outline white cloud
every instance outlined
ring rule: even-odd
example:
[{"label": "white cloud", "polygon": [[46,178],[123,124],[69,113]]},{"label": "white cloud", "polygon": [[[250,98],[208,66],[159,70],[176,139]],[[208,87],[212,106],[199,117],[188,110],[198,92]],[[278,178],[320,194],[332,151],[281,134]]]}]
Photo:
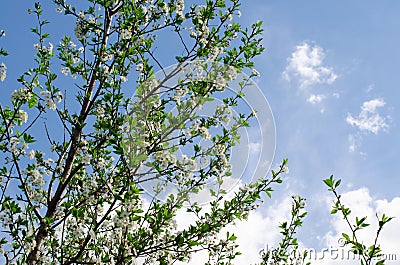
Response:
[{"label": "white cloud", "polygon": [[250,142],[248,145],[249,153],[254,154],[258,154],[260,152],[261,148],[262,147],[260,142]]},{"label": "white cloud", "polygon": [[285,199],[269,207],[264,208],[265,213],[258,211],[251,213],[247,221],[240,222],[233,227],[228,227],[229,230],[234,232],[237,237],[238,249],[242,254],[234,262],[234,264],[254,264],[260,261],[259,251],[265,248],[277,247],[279,241],[281,240],[282,236],[279,232],[279,224],[290,219],[291,197],[287,195]]},{"label": "white cloud", "polygon": [[[279,228],[278,227],[280,223],[289,219],[290,218],[291,198],[288,194],[284,200],[275,203],[268,207],[264,206],[255,211],[250,213],[247,220],[238,222],[234,225],[229,225],[220,232],[220,238],[226,238],[226,232],[234,233],[237,237],[236,243],[239,245],[238,249],[242,254],[233,261],[233,264],[254,264],[261,261],[260,260],[259,252],[266,247],[271,248],[276,247],[282,236],[279,232]],[[177,216],[178,230],[185,228],[190,224],[196,222],[196,216],[183,210],[179,211]],[[208,256],[206,251],[201,251],[201,252],[194,254],[189,264],[192,265],[197,265],[204,264],[207,260]],[[184,263],[176,263],[180,265]]]},{"label": "white cloud", "polygon": [[322,100],[326,98],[326,96],[321,94],[314,94],[310,95],[310,96],[307,101],[308,102],[312,104],[320,103]]},{"label": "white cloud", "polygon": [[383,99],[375,99],[363,103],[362,110],[363,111],[374,113],[375,112],[377,107],[381,107],[385,105],[386,104]]},{"label": "white cloud", "polygon": [[316,84],[331,84],[337,79],[337,75],[334,72],[332,68],[323,65],[323,61],[325,57],[325,54],[322,48],[316,45],[311,45],[306,42],[302,44],[297,46],[296,49],[288,60],[288,64],[284,72],[283,71],[283,76],[287,81],[291,81],[294,77],[298,82],[300,84],[300,88],[304,88],[312,86]]},{"label": "white cloud", "polygon": [[369,131],[377,135],[380,130],[384,130],[389,127],[386,122],[386,118],[382,117],[377,112],[377,108],[385,106],[386,102],[382,99],[375,99],[368,101],[364,102],[361,107],[361,111],[357,117],[354,117],[349,113],[345,121],[350,125],[358,127],[362,131]]}]

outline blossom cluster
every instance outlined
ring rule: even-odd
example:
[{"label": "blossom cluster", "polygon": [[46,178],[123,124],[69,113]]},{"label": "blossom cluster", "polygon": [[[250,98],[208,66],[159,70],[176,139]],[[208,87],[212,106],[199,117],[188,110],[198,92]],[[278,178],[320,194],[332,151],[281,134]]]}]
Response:
[{"label": "blossom cluster", "polygon": [[49,43],[49,46],[45,46],[37,43],[35,45],[34,43],[34,48],[40,52],[52,54],[53,52],[54,45],[51,43]]},{"label": "blossom cluster", "polygon": [[188,128],[188,129],[181,131],[186,135],[195,136],[199,135],[203,138],[208,140],[211,139],[211,135],[207,127],[201,125],[201,124],[200,120],[195,120]]},{"label": "blossom cluster", "polygon": [[14,224],[14,220],[13,216],[14,214],[12,213],[10,208],[5,208],[7,209],[2,209],[2,211],[0,211],[0,223],[4,226],[6,227]]},{"label": "blossom cluster", "polygon": [[132,32],[130,30],[126,29],[122,29],[121,31],[121,35],[122,39],[129,40],[132,38]]},{"label": "blossom cluster", "polygon": [[27,112],[26,112],[23,110],[19,109],[15,116],[17,120],[21,121],[22,123],[26,123],[28,119],[28,115]]},{"label": "blossom cluster", "polygon": [[27,172],[25,173],[29,176],[26,180],[26,188],[31,200],[38,203],[45,203],[45,197],[43,191],[44,186],[45,182],[42,174],[38,169],[34,169]]},{"label": "blossom cluster", "polygon": [[14,91],[11,96],[11,100],[15,106],[17,103],[17,102],[21,101],[23,104],[29,101],[31,98],[33,94],[26,88],[21,88],[19,89]]},{"label": "blossom cluster", "polygon": [[189,90],[185,87],[181,87],[183,88],[178,88],[174,90],[174,94],[173,99],[176,103],[178,105],[182,104],[181,103],[181,99],[185,97],[187,94]]},{"label": "blossom cluster", "polygon": [[[40,92],[40,95],[44,97],[45,105],[47,109],[53,110],[57,109],[56,103],[55,103],[53,99],[50,91],[46,90]],[[57,102],[59,103],[62,101],[62,97],[63,97],[61,92],[59,90],[56,95]]]},{"label": "blossom cluster", "polygon": [[232,109],[228,105],[224,104],[217,106],[215,113],[216,113],[216,115],[220,116],[220,119],[222,123],[226,126],[227,126],[230,124],[232,113]]},{"label": "blossom cluster", "polygon": [[29,146],[28,145],[26,142],[21,142],[19,138],[13,136],[13,137],[10,138],[9,143],[9,151],[15,155],[17,156],[20,154],[25,155],[26,153],[26,148],[27,150]]},{"label": "blossom cluster", "polygon": [[169,165],[175,165],[177,161],[177,159],[175,155],[168,151],[164,150],[163,151],[157,152],[154,156],[154,160],[158,162],[163,168],[165,168]]},{"label": "blossom cluster", "polygon": [[78,17],[76,21],[76,25],[74,31],[75,35],[79,41],[83,41],[85,38],[87,34],[86,33],[86,29],[82,20],[86,19],[85,18],[83,12],[79,12],[79,13]]},{"label": "blossom cluster", "polygon": [[61,54],[60,54],[63,59],[66,63],[65,66],[61,68],[61,72],[66,76],[71,75],[72,79],[76,79],[76,74],[72,74],[71,72],[71,68],[76,67],[79,62],[80,64],[81,60],[80,56],[84,51],[84,47],[81,47],[77,49],[77,45],[74,42],[67,39],[65,39],[60,43],[59,48]]},{"label": "blossom cluster", "polygon": [[184,18],[184,12],[183,14],[185,6],[184,0],[176,0],[175,3],[175,11],[178,16],[182,18]]}]

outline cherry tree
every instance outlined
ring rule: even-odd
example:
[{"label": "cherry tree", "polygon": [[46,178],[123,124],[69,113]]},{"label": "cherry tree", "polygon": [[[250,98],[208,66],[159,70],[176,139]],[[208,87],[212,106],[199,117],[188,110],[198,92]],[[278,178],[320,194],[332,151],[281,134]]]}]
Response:
[{"label": "cherry tree", "polygon": [[[233,21],[240,15],[240,1],[208,1],[189,5],[182,0],[160,1],[145,1],[91,0],[75,6],[65,0],[54,0],[52,4],[60,16],[65,16],[74,22],[74,29],[66,32],[62,40],[56,40],[45,29],[49,22],[40,2],[27,11],[36,18],[36,26],[31,29],[36,38],[34,61],[37,65],[30,68],[17,79],[19,88],[12,93],[10,106],[1,106],[1,145],[3,164],[1,171],[1,252],[7,264],[131,264],[139,261],[144,264],[171,264],[177,261],[189,261],[192,253],[204,250],[209,254],[209,264],[228,264],[237,254],[234,233],[228,233],[223,237],[217,235],[227,224],[246,218],[249,212],[259,206],[262,192],[270,195],[272,182],[280,182],[279,176],[286,168],[286,161],[268,178],[264,175],[254,182],[244,185],[229,198],[224,197],[223,182],[231,175],[230,148],[240,141],[239,129],[248,126],[256,111],[234,115],[232,110],[244,96],[243,90],[259,72],[253,70],[253,58],[263,51],[261,44],[261,22],[257,22],[248,29]],[[158,38],[164,32],[173,35],[180,52],[172,57],[176,64],[167,71],[157,54]],[[221,103],[209,116],[201,117],[195,113],[207,102],[214,100],[214,94],[224,92],[230,81],[239,79],[239,93],[221,98]],[[178,229],[176,225],[176,213],[183,208],[193,213],[196,219],[191,225]],[[205,189],[211,198],[207,204],[199,204],[191,196]],[[151,181],[155,184],[150,195],[140,186]],[[3,62],[0,69],[1,81],[5,80],[7,68]],[[209,140],[209,144],[206,148],[197,143],[199,139]],[[174,185],[174,192],[167,192],[170,184]],[[160,76],[153,74],[158,69],[164,74]],[[212,187],[207,186],[211,178],[215,181]],[[249,70],[250,76],[241,75]],[[0,54],[8,55],[3,48]],[[172,77],[178,80],[171,85]]]}]

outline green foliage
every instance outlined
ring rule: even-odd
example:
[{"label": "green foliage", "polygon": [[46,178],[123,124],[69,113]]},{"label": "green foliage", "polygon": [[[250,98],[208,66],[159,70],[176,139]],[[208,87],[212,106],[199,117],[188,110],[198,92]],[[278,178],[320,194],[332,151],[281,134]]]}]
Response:
[{"label": "green foliage", "polygon": [[392,217],[387,217],[384,213],[380,219],[377,214],[378,223],[378,227],[373,244],[368,247],[362,242],[357,237],[359,231],[370,225],[367,221],[366,223],[367,217],[355,217],[355,222],[351,222],[350,219],[351,210],[342,203],[341,199],[341,195],[337,192],[337,188],[340,186],[341,180],[335,180],[332,175],[330,178],[324,180],[324,183],[328,186],[328,190],[332,192],[335,197],[335,200],[332,209],[331,214],[341,213],[351,232],[350,235],[346,233],[341,233],[344,240],[344,246],[349,246],[354,254],[358,255],[361,259],[361,264],[370,265],[374,260],[378,260],[377,264],[385,264],[383,258],[382,250],[378,242],[378,238],[383,227],[386,224],[394,218]]},{"label": "green foliage", "polygon": [[310,264],[310,262],[305,263],[306,258],[308,253],[305,251],[300,254],[299,245],[297,239],[295,236],[297,229],[303,225],[303,219],[308,213],[304,210],[305,206],[305,199],[299,196],[293,196],[292,199],[293,199],[291,211],[291,219],[289,222],[285,221],[279,227],[282,235],[282,239],[277,248],[268,249],[264,249],[261,253],[262,262],[258,265],[281,264]]}]

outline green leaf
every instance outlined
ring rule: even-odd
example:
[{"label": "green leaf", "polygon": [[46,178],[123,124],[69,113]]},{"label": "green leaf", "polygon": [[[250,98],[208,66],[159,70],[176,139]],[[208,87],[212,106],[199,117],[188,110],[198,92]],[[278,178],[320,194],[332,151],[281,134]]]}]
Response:
[{"label": "green leaf", "polygon": [[35,107],[38,101],[38,97],[37,99],[36,95],[33,95],[28,101],[28,107],[31,108]]},{"label": "green leaf", "polygon": [[7,51],[2,48],[0,48],[0,55],[5,56],[9,55],[8,54]]},{"label": "green leaf", "polygon": [[212,189],[208,190],[210,191],[211,196],[215,197],[216,196],[216,192]]},{"label": "green leaf", "polygon": [[342,233],[342,237],[346,240],[346,244],[347,243],[351,242],[350,238],[346,233]]},{"label": "green leaf", "polygon": [[334,178],[333,180],[333,175],[331,175],[330,178],[323,180],[323,181],[329,188],[333,188]]},{"label": "green leaf", "polygon": [[175,237],[175,242],[176,242],[178,246],[182,246],[184,242],[184,238],[183,238],[182,234],[178,234],[176,238]]},{"label": "green leaf", "polygon": [[334,186],[335,186],[336,189],[340,184],[341,182],[341,179],[340,179],[338,180],[337,180]]},{"label": "green leaf", "polygon": [[235,241],[237,238],[237,236],[233,235],[231,235],[228,239],[228,240],[233,241]]},{"label": "green leaf", "polygon": [[135,155],[132,162],[135,166],[136,165],[148,158],[149,157],[145,154],[140,154],[136,156]]}]

